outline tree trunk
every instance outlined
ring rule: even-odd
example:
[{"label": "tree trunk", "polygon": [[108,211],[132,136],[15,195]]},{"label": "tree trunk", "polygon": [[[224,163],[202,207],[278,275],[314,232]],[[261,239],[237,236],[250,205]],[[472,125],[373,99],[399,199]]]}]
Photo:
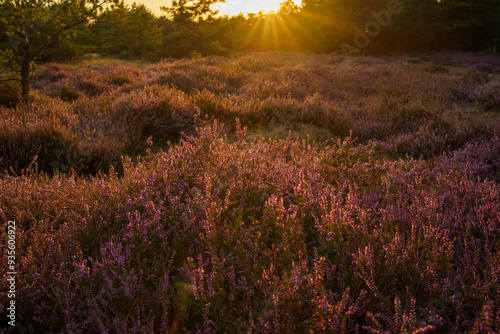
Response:
[{"label": "tree trunk", "polygon": [[30,64],[31,60],[30,56],[30,52],[29,44],[23,46],[23,56],[21,64],[21,86],[22,90],[21,93],[22,101],[25,103],[29,101],[30,91]]}]

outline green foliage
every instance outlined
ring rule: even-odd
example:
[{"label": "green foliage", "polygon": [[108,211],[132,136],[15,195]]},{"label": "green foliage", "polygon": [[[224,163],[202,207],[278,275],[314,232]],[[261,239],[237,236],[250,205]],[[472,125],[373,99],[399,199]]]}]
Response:
[{"label": "green foliage", "polygon": [[98,9],[119,0],[85,0],[81,1],[61,0],[50,1],[34,0],[23,0],[19,1],[7,0],[0,0],[0,10],[3,14],[0,18],[0,24],[3,28],[3,33],[7,38],[8,42],[7,46],[2,52],[2,58],[5,58],[1,65],[7,67],[10,73],[14,73],[16,78],[21,81],[22,97],[24,101],[28,101],[30,92],[30,77],[32,73],[32,64],[43,51],[57,38],[65,35],[73,27],[87,23],[96,14]]},{"label": "green foliage", "polygon": [[[394,37],[402,43],[397,49],[404,50],[441,50],[445,49],[480,50],[492,50],[494,43],[494,39],[500,36],[499,26],[500,18],[500,3],[495,0],[476,1],[470,0],[448,1],[438,1],[428,0],[426,1],[402,1],[404,9],[396,24],[399,30],[394,32]],[[415,28],[417,23],[420,23],[418,29]]]},{"label": "green foliage", "polygon": [[141,58],[150,60],[154,60],[158,57],[159,35],[158,19],[154,15],[154,14],[143,5],[138,5],[134,3],[129,7],[121,6],[109,8],[101,13],[98,19],[91,27],[91,31],[94,35],[97,46],[97,52],[107,55],[117,55],[123,58]]},{"label": "green foliage", "polygon": [[15,106],[19,101],[20,97],[19,92],[19,88],[17,84],[10,82],[6,81],[4,82],[0,82],[0,106],[11,107]]},{"label": "green foliage", "polygon": [[[129,6],[118,0],[88,0],[81,2],[62,0],[55,1],[25,0],[19,8],[13,0],[1,0],[0,5],[0,51],[2,55],[2,67],[9,68],[12,73],[29,72],[26,64],[36,59],[45,61],[73,59],[86,52],[95,51],[101,54],[152,61],[164,58],[190,58],[211,55],[228,55],[232,52],[247,51],[297,51],[328,52],[345,51],[369,53],[419,51],[456,49],[467,50],[492,50],[500,45],[500,5],[497,0],[474,1],[470,0],[451,1],[371,0],[303,0],[300,7],[290,0],[282,2],[277,13],[237,15],[233,17],[221,16],[212,8],[219,0],[174,1],[170,7],[162,7],[165,16],[157,17],[143,5],[133,4]],[[386,16],[392,4],[401,8],[400,12]],[[85,24],[88,29],[68,30],[76,24]],[[115,7],[106,7],[97,14],[97,8],[114,1]],[[21,57],[28,48],[25,41],[29,44],[29,57]],[[26,25],[21,24],[22,17],[28,18]],[[23,80],[29,81],[29,77],[25,75]]]},{"label": "green foliage", "polygon": [[202,55],[224,54],[228,52],[219,42],[220,38],[218,26],[218,19],[214,18],[217,12],[210,7],[220,1],[218,0],[200,0],[194,1],[180,0],[173,2],[171,7],[162,7],[161,9],[166,13],[167,19],[162,22],[162,31],[163,35],[162,46],[162,57],[191,57],[193,54]]},{"label": "green foliage", "polygon": [[84,54],[94,50],[93,46],[85,41],[88,36],[89,30],[85,28],[86,29],[73,29],[63,32],[57,37],[51,40],[50,47],[45,48],[40,54],[38,58],[39,62],[68,62],[80,60]]}]

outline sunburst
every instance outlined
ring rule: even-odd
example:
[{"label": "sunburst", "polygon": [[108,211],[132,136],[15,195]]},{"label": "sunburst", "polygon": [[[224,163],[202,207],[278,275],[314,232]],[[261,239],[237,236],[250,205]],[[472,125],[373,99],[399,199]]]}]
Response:
[{"label": "sunburst", "polygon": [[[219,10],[221,15],[227,15],[232,16],[241,13],[245,15],[249,13],[257,13],[261,11],[265,13],[278,10],[280,3],[285,0],[227,0],[223,3],[219,3],[214,6]],[[301,0],[293,0],[295,4],[300,5]]]}]

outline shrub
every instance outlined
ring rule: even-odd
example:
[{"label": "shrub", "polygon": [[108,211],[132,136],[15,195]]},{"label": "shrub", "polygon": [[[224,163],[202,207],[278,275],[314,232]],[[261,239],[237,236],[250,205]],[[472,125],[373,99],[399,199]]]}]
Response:
[{"label": "shrub", "polygon": [[[500,267],[498,258],[500,213],[498,114],[484,111],[497,85],[495,77],[472,68],[475,59],[494,64],[492,57],[448,54],[427,55],[420,62],[400,58],[265,54],[223,59],[216,57],[157,64],[122,76],[111,68],[71,69],[72,74],[41,87],[31,103],[0,109],[0,168],[11,168],[0,175],[0,228],[6,229],[9,220],[16,219],[17,282],[16,287],[16,326],[20,332],[187,332],[258,332],[389,333],[412,332],[474,333],[499,331]],[[291,130],[304,126],[329,138],[329,128],[338,138],[321,143],[291,139]],[[255,123],[290,134],[287,139],[246,139],[255,135]],[[82,95],[71,103],[45,95],[65,85]],[[230,142],[223,135],[223,124],[199,121],[200,113],[229,120]],[[90,97],[74,85],[82,78],[98,85],[98,94]],[[182,88],[157,83],[162,75],[179,78]],[[7,304],[6,280],[0,280],[0,305]],[[428,62],[441,63],[449,72],[434,67]],[[150,136],[158,146],[147,149]],[[0,242],[5,243],[8,234],[0,234]],[[7,262],[7,252],[1,252],[2,262]],[[37,155],[38,168],[30,164]],[[121,152],[132,155],[120,160]]]},{"label": "shrub", "polygon": [[17,175],[35,162],[39,170],[47,172],[52,175],[55,171],[66,172],[73,170],[82,174],[96,174],[100,172],[107,172],[112,167],[119,171],[121,167],[121,155],[124,150],[123,144],[119,143],[116,139],[104,136],[98,133],[91,133],[87,131],[78,131],[79,118],[73,114],[66,104],[59,102],[41,100],[30,104],[20,106],[15,109],[2,111],[0,142],[0,169],[5,170],[13,170]]},{"label": "shrub", "polygon": [[110,91],[111,87],[103,81],[101,77],[92,72],[86,73],[84,72],[75,78],[74,86],[75,86],[77,90],[88,96],[96,96]]},{"label": "shrub", "polygon": [[237,142],[230,144],[220,138],[221,125],[215,124],[197,129],[196,136],[185,138],[165,152],[147,154],[136,163],[126,159],[122,178],[113,173],[89,179],[57,174],[52,178],[36,173],[1,177],[0,215],[4,225],[8,218],[18,221],[19,268],[20,276],[16,302],[22,315],[15,324],[21,328],[32,327],[44,331],[88,331],[163,332],[175,326],[187,332],[272,331],[353,332],[362,330],[398,332],[406,330],[462,332],[476,328],[496,328],[498,322],[485,316],[499,298],[496,254],[500,195],[497,184],[476,179],[466,171],[433,167],[431,163],[409,159],[393,162],[377,160],[372,146],[355,145],[353,137],[337,141],[324,149],[290,140],[273,140],[248,143],[241,132]]},{"label": "shrub", "polygon": [[51,65],[49,64],[41,70],[37,72],[34,78],[33,82],[48,83],[53,83],[61,80],[73,78],[74,76],[72,72],[57,65]]},{"label": "shrub", "polygon": [[422,158],[426,159],[437,156],[443,153],[460,149],[470,143],[491,138],[494,134],[494,130],[484,119],[464,120],[454,124],[444,119],[435,118],[421,125],[416,131],[399,134],[394,136],[383,142],[379,142],[381,146],[389,153],[402,157],[408,155],[415,158]]},{"label": "shrub", "polygon": [[62,101],[71,102],[76,100],[81,96],[77,89],[75,87],[71,86],[66,83],[57,86],[52,89],[52,90],[48,92],[48,96],[56,98],[57,97],[61,99]]},{"label": "shrub", "polygon": [[121,170],[120,151],[120,145],[107,138],[98,138],[94,139],[84,138],[72,132],[55,119],[33,121],[25,123],[10,119],[6,119],[1,123],[0,146],[0,169],[5,170],[10,170],[17,174],[35,163],[40,171],[45,171],[52,175],[55,171],[68,172],[74,169],[77,173],[94,174],[101,172],[107,172],[113,166],[116,170]]},{"label": "shrub", "polygon": [[227,59],[219,57],[204,58],[189,60],[182,60],[175,62],[160,62],[157,66],[153,67],[157,76],[156,83],[164,85],[173,85],[182,90],[189,93],[195,90],[206,90],[217,93],[224,92],[234,92],[246,82],[248,76],[244,73],[238,72],[237,68],[228,63]]},{"label": "shrub", "polygon": [[227,95],[214,93],[207,90],[200,91],[195,91],[192,95],[193,104],[199,108],[202,114],[214,117],[222,121],[229,123],[233,123],[236,117],[242,117],[244,112],[244,107],[241,106]]},{"label": "shrub", "polygon": [[468,174],[472,178],[476,178],[493,180],[497,182],[500,181],[500,140],[497,135],[491,138],[492,139],[468,143],[464,148],[451,152],[439,158],[436,162],[436,167],[444,171],[452,169],[458,169]]},{"label": "shrub", "polygon": [[[131,131],[139,131],[142,141],[152,136],[154,141],[162,142],[175,141],[179,139],[182,133],[187,135],[192,134],[197,124],[196,119],[200,112],[198,108],[194,106],[184,93],[174,88],[156,85],[132,93],[121,97],[116,100],[111,107],[113,114],[125,119]],[[135,139],[129,143],[129,147],[133,150],[137,149],[141,144]]]},{"label": "shrub", "polygon": [[0,106],[9,107],[15,107],[20,101],[20,87],[21,86],[6,82],[0,82]]},{"label": "shrub", "polygon": [[262,123],[275,125],[276,124],[290,124],[299,119],[298,115],[300,114],[300,104],[297,100],[292,98],[290,96],[286,97],[269,97],[261,101],[260,102],[257,108],[253,111]]}]

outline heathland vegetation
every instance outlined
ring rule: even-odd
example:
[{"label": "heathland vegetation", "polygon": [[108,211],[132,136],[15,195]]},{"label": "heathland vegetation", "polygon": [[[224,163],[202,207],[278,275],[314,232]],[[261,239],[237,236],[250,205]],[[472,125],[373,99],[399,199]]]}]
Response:
[{"label": "heathland vegetation", "polygon": [[214,8],[218,0],[175,1],[168,7],[161,7],[162,15],[158,17],[142,4],[125,5],[123,0],[58,0],[54,1],[36,0],[0,0],[0,89],[13,91],[11,81],[19,81],[22,99],[28,101],[30,93],[30,81],[37,62],[74,60],[93,53],[123,58],[153,61],[169,58],[200,57],[210,55],[227,56],[236,52],[259,51],[293,51],[321,53],[338,52],[351,54],[437,51],[441,50],[495,51],[500,38],[500,3],[496,0],[423,1],[403,0],[302,0],[300,7],[292,0],[284,1],[277,12],[229,16],[222,16]]},{"label": "heathland vegetation", "polygon": [[118,0],[0,0],[0,244],[0,331],[6,333],[500,333],[500,58],[493,51],[500,35],[499,1],[303,0],[301,8],[287,0],[278,12],[223,17],[212,11],[214,0],[176,1],[158,18],[141,5],[126,6]]},{"label": "heathland vegetation", "polygon": [[[16,243],[17,257],[16,329],[22,332],[112,333],[237,332],[492,333],[500,329],[500,118],[500,61],[495,55],[462,53],[419,54],[394,57],[377,56],[307,55],[300,53],[262,53],[227,58],[213,57],[144,64],[99,60],[74,65],[44,64],[34,77],[32,102],[0,108],[0,165],[0,217],[3,231],[9,219],[17,222]],[[2,305],[7,302],[7,284],[3,279],[0,294]],[[7,244],[7,236],[2,233],[2,244]]]}]

